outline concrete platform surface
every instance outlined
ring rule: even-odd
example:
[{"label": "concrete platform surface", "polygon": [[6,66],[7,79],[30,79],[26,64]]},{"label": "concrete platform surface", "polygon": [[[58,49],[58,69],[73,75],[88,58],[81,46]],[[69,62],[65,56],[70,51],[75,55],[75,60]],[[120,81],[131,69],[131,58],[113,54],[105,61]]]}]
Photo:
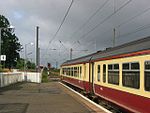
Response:
[{"label": "concrete platform surface", "polygon": [[74,94],[66,88],[57,82],[50,82],[48,83],[37,84],[33,83],[18,83],[2,89],[0,89],[0,113],[103,113],[103,111],[99,110],[95,111],[91,108],[88,105],[84,104],[78,96],[73,96]]}]

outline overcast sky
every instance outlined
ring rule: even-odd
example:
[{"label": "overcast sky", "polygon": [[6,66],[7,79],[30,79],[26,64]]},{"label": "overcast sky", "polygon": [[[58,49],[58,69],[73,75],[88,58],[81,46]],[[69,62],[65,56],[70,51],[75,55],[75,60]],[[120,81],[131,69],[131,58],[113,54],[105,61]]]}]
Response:
[{"label": "overcast sky", "polygon": [[[150,35],[150,0],[74,0],[71,8],[60,30],[53,41],[49,45],[49,42],[54,36],[63,19],[66,12],[72,0],[0,0],[0,14],[4,16],[9,19],[10,23],[15,26],[15,32],[23,46],[28,43],[33,42],[35,43],[35,30],[36,26],[40,26],[40,46],[41,64],[45,65],[49,61],[54,67],[57,61],[59,65],[64,61],[69,59],[70,48],[73,48],[73,58],[75,58],[101,50],[113,46],[113,35],[114,37],[113,29],[116,28],[116,46],[121,44],[145,37]],[[27,56],[30,60],[35,61],[35,47],[28,45],[27,49],[28,53],[32,52],[33,53]],[[21,54],[22,58],[24,53],[22,50]],[[55,51],[50,49],[57,49]],[[87,50],[89,51],[82,51]]]}]

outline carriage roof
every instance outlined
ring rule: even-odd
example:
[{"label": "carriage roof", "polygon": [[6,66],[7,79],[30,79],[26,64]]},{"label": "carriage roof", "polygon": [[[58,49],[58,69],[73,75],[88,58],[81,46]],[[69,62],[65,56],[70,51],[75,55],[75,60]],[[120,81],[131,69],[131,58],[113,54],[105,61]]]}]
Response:
[{"label": "carriage roof", "polygon": [[62,65],[67,65],[76,64],[89,62],[89,60],[96,60],[101,58],[105,58],[107,57],[119,55],[124,54],[132,53],[144,50],[149,50],[150,48],[150,36],[148,37],[147,37],[134,41],[120,45],[115,47],[109,48],[106,49],[106,50],[95,52],[97,53],[93,53],[89,55],[77,58],[78,59],[69,60],[63,63]]}]

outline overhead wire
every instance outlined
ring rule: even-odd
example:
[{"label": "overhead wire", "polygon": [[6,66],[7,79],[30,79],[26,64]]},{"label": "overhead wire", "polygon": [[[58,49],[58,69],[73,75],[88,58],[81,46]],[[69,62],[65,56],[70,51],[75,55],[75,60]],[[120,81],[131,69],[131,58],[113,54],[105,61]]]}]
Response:
[{"label": "overhead wire", "polygon": [[[115,27],[118,28],[125,24],[130,22],[136,18],[144,14],[150,10],[150,8],[148,8],[146,9],[134,16],[125,21],[120,24]],[[140,27],[139,26],[136,30],[135,28],[135,31],[134,31],[127,33],[121,35],[116,38],[118,38],[130,35],[143,30],[150,28],[150,24],[146,24],[148,25],[144,25]],[[126,5],[128,4],[125,4],[122,6]],[[133,0],[131,0],[131,1],[132,1]],[[120,6],[120,8],[121,8],[121,7]],[[116,12],[115,11],[115,13],[116,13]]]},{"label": "overhead wire", "polygon": [[68,52],[68,51],[67,47],[63,44],[61,40],[59,40],[59,43],[64,47],[67,52]]},{"label": "overhead wire", "polygon": [[85,37],[92,32],[101,25],[109,19],[118,12],[130,3],[132,0],[128,0],[127,2],[117,9],[115,9],[117,10],[108,16],[102,21],[93,28],[86,33],[84,34],[80,37],[79,36],[80,41],[82,39],[84,39],[84,37]]},{"label": "overhead wire", "polygon": [[[106,5],[109,0],[106,0],[103,5],[96,10],[97,11],[93,13],[89,18],[78,30],[73,33],[74,34],[81,30],[88,22],[89,24],[89,22],[101,9]],[[117,10],[115,10],[117,11],[113,13],[115,13],[122,9],[124,7],[130,2],[133,0],[130,0],[127,2],[121,7]],[[64,48],[65,46],[60,42],[63,46]],[[51,43],[51,42],[52,41],[48,42]],[[110,16],[112,16],[111,14]],[[103,21],[102,20],[102,22],[103,22]],[[95,29],[95,28],[94,27],[94,29]],[[57,32],[56,31],[56,33],[57,33]],[[54,36],[55,36],[55,35],[54,34]],[[79,42],[79,41],[78,40],[78,42]]]},{"label": "overhead wire", "polygon": [[116,28],[120,27],[125,24],[138,17],[144,14],[150,10],[150,7],[148,8],[134,16],[120,24],[115,27]]},{"label": "overhead wire", "polygon": [[[150,7],[148,8],[147,8],[140,12],[134,16],[121,23],[115,27],[116,29],[119,28],[124,25],[130,22],[140,16],[144,14],[149,11],[150,11]],[[101,37],[102,36],[107,33],[111,30],[112,30],[112,28],[103,33],[102,33]],[[117,36],[116,38],[118,38]],[[137,30],[137,32],[138,32],[138,31]],[[119,37],[120,37],[120,36],[119,35]]]},{"label": "overhead wire", "polygon": [[[126,24],[131,22],[133,20],[144,14],[149,11],[150,11],[150,7],[148,8],[147,8],[142,11],[134,16],[123,22],[115,27],[117,29]],[[143,26],[136,29],[135,30],[135,31],[123,34],[116,37],[117,38],[118,38],[130,35],[131,34],[135,33],[139,31],[141,31],[145,29],[149,28],[149,26],[144,26],[146,25]],[[107,32],[103,33],[104,34],[110,31],[105,31]],[[113,28],[109,29],[109,30],[113,30],[111,29]],[[149,24],[148,23],[148,25],[149,25]]]},{"label": "overhead wire", "polygon": [[[80,40],[82,37],[82,39],[87,36],[87,35],[93,31],[102,24],[110,18],[112,17],[110,16],[112,16],[118,12],[120,10],[130,3],[132,0],[127,1],[124,5],[123,5],[119,8],[113,13],[106,18],[92,29],[81,37],[80,36]],[[131,20],[139,16],[137,15],[131,18],[127,21],[126,20],[123,24],[122,22],[120,25],[117,26],[119,27]],[[82,27],[83,27],[91,20],[89,19],[93,17],[90,17],[85,25],[84,23],[83,26],[82,26],[78,29],[82,29]],[[56,36],[60,29],[62,27],[57,28],[59,29],[58,31],[57,29],[58,32],[55,33],[55,34],[54,37],[56,37]],[[143,13],[146,12],[150,9],[150,8],[144,11],[143,12]],[[51,43],[53,39],[49,41],[49,45]],[[104,4],[109,1],[107,0],[107,2],[106,0]],[[96,16],[96,11],[93,15],[95,14]],[[141,15],[142,13],[138,14]],[[145,26],[144,29],[146,29]],[[78,31],[74,32],[75,33]],[[60,26],[62,26],[61,24]],[[143,28],[142,26],[141,28]],[[78,39],[77,41],[79,41]],[[65,20],[64,19],[64,21],[65,21]],[[138,30],[139,30],[139,29],[138,28]],[[61,44],[62,44],[62,43],[61,42]]]},{"label": "overhead wire", "polygon": [[102,36],[107,33],[114,28],[118,29],[119,28],[126,24],[131,22],[131,21],[144,14],[149,11],[150,11],[150,7],[148,8],[147,8],[134,16],[121,23],[115,27],[112,28],[101,34],[101,36]]},{"label": "overhead wire", "polygon": [[[83,25],[78,28],[80,29],[78,29],[72,34],[70,38],[71,38],[82,29],[91,21],[89,20],[93,20],[92,19],[97,13],[101,11],[108,2],[110,0],[106,0],[93,14],[89,17]],[[75,43],[74,41],[73,46]]]},{"label": "overhead wire", "polygon": [[50,40],[46,49],[45,56],[47,54],[48,50],[49,47],[51,43],[56,37],[62,27],[62,26],[64,23],[68,15],[71,8],[73,4],[74,0],[72,0],[67,10],[67,12],[66,12],[64,17],[63,18],[63,19],[60,24],[57,30],[51,40]]},{"label": "overhead wire", "polygon": [[52,38],[49,42],[49,44],[55,39],[62,26],[66,19],[67,15],[68,15],[74,0],[72,0],[70,5],[69,6],[65,15],[59,27],[56,32]]},{"label": "overhead wire", "polygon": [[116,38],[118,38],[130,35],[137,32],[142,31],[142,30],[150,28],[150,24],[145,24],[147,25],[144,25],[140,27],[139,27],[133,31],[128,33],[123,34],[118,37]]},{"label": "overhead wire", "polygon": [[[146,24],[146,25],[141,26],[137,28],[133,31],[131,32],[125,33],[116,37],[117,38],[119,38],[131,35],[140,31],[142,31],[146,29],[150,28],[150,24]],[[109,40],[110,40],[110,39],[109,38]]]}]

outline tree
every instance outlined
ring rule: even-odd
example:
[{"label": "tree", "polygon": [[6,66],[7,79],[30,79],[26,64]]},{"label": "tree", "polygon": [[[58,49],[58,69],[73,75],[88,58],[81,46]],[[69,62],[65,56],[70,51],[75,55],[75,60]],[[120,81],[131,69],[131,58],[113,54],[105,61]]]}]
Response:
[{"label": "tree", "polygon": [[22,58],[20,58],[17,62],[16,68],[19,69],[23,70],[24,68],[24,61],[26,61]]},{"label": "tree", "polygon": [[[24,68],[24,61],[26,61],[22,58],[20,58],[17,62],[16,68],[19,69],[23,70]],[[28,61],[27,60],[26,66],[27,64],[27,69],[35,69],[35,63]]]},{"label": "tree", "polygon": [[30,69],[35,69],[36,65],[35,67],[35,63],[28,61],[27,62],[27,68]]},{"label": "tree", "polygon": [[[13,33],[12,33],[10,29],[1,29],[1,40],[2,38],[1,47],[1,54],[7,55],[6,56],[5,66],[8,68],[15,67],[16,67],[17,63],[17,60],[21,59],[20,58],[19,51],[21,51],[22,47],[22,46],[19,41],[17,36]],[[0,28],[6,28],[10,26],[10,24],[7,18],[6,18],[2,15],[0,15]],[[4,63],[3,61],[2,64]]]}]

